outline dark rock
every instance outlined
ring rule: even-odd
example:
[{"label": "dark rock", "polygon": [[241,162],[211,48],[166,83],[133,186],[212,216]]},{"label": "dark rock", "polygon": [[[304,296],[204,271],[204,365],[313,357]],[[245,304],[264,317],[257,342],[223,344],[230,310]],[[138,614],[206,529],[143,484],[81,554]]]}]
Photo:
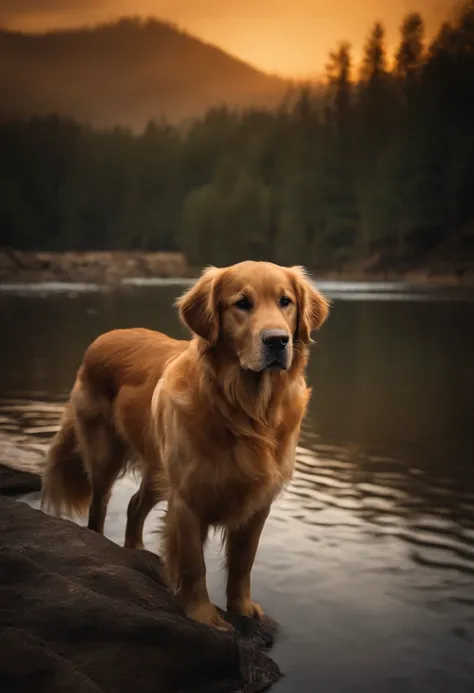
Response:
[{"label": "dark rock", "polygon": [[17,470],[0,464],[0,495],[7,496],[39,491],[41,487],[41,479],[39,475],[24,471]]},{"label": "dark rock", "polygon": [[69,521],[50,517],[20,502],[0,498],[0,686],[2,693],[29,693],[36,691],[47,693],[186,693],[253,693],[265,689],[280,677],[278,666],[262,652],[272,644],[275,632],[274,624],[239,619],[235,622],[239,629],[236,636],[214,630],[187,619],[163,583],[159,558],[151,552],[125,549],[98,535]]}]

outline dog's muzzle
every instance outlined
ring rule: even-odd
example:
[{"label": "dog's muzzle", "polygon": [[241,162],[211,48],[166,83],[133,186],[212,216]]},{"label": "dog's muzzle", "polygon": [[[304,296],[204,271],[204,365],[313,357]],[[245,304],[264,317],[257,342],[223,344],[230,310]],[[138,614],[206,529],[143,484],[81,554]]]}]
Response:
[{"label": "dog's muzzle", "polygon": [[286,370],[289,366],[289,349],[290,337],[288,333],[279,329],[274,329],[270,330],[265,330],[262,334],[261,338],[262,342],[263,369]]}]

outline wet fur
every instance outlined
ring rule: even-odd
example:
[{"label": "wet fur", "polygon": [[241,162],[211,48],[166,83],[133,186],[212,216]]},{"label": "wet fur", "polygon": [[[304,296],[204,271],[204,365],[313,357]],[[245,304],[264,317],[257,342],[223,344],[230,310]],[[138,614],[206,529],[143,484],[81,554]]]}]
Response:
[{"label": "wet fur", "polygon": [[[140,489],[132,498],[128,506],[125,547],[141,548],[144,519],[157,502],[168,499],[163,545],[163,554],[170,584],[176,590],[189,617],[219,628],[229,628],[209,600],[206,584],[203,548],[210,526],[223,528],[228,575],[227,608],[244,615],[262,617],[262,609],[250,599],[250,575],[261,532],[273,500],[291,479],[298,435],[310,394],[304,378],[311,332],[321,326],[328,314],[328,303],[310,284],[301,268],[284,268],[268,263],[242,263],[223,269],[209,268],[177,304],[181,319],[192,331],[192,340],[179,340],[142,328],[111,331],[100,336],[87,349],[57,433],[50,448],[43,480],[42,507],[56,513],[89,513],[88,528],[102,533],[112,484],[133,463],[143,474]],[[286,372],[259,371],[262,329],[268,325],[287,329],[291,336],[291,365]],[[256,308],[246,317],[234,308],[235,296],[243,289],[252,295]],[[277,304],[276,291],[291,294],[292,305],[283,311]]]}]

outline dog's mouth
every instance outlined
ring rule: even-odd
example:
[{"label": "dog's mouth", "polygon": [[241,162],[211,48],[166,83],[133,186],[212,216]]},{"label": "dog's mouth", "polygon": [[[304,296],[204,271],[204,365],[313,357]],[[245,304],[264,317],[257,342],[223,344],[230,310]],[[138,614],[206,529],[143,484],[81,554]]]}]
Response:
[{"label": "dog's mouth", "polygon": [[275,359],[270,362],[270,363],[266,364],[263,370],[268,371],[276,371],[287,370],[286,366],[279,360]]},{"label": "dog's mouth", "polygon": [[253,372],[257,374],[267,372],[279,372],[288,370],[287,366],[276,359],[275,359],[270,362],[258,368],[247,367],[241,366],[243,370],[249,372]]},{"label": "dog's mouth", "polygon": [[245,371],[250,371],[256,373],[264,373],[266,372],[275,373],[288,371],[291,365],[291,355],[287,353],[275,354],[268,354],[262,354],[259,360],[249,362],[246,360],[239,358],[240,364],[240,368]]}]

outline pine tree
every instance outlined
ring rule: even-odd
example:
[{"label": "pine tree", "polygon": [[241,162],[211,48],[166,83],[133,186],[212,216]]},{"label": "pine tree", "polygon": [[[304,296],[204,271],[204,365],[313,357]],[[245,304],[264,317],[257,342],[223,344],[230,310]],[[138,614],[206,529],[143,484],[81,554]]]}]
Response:
[{"label": "pine tree", "polygon": [[411,87],[413,83],[420,75],[423,64],[424,56],[424,33],[425,29],[423,19],[419,13],[412,13],[407,15],[403,21],[401,28],[401,38],[399,47],[396,54],[395,69],[395,75],[404,83],[407,88]]}]

